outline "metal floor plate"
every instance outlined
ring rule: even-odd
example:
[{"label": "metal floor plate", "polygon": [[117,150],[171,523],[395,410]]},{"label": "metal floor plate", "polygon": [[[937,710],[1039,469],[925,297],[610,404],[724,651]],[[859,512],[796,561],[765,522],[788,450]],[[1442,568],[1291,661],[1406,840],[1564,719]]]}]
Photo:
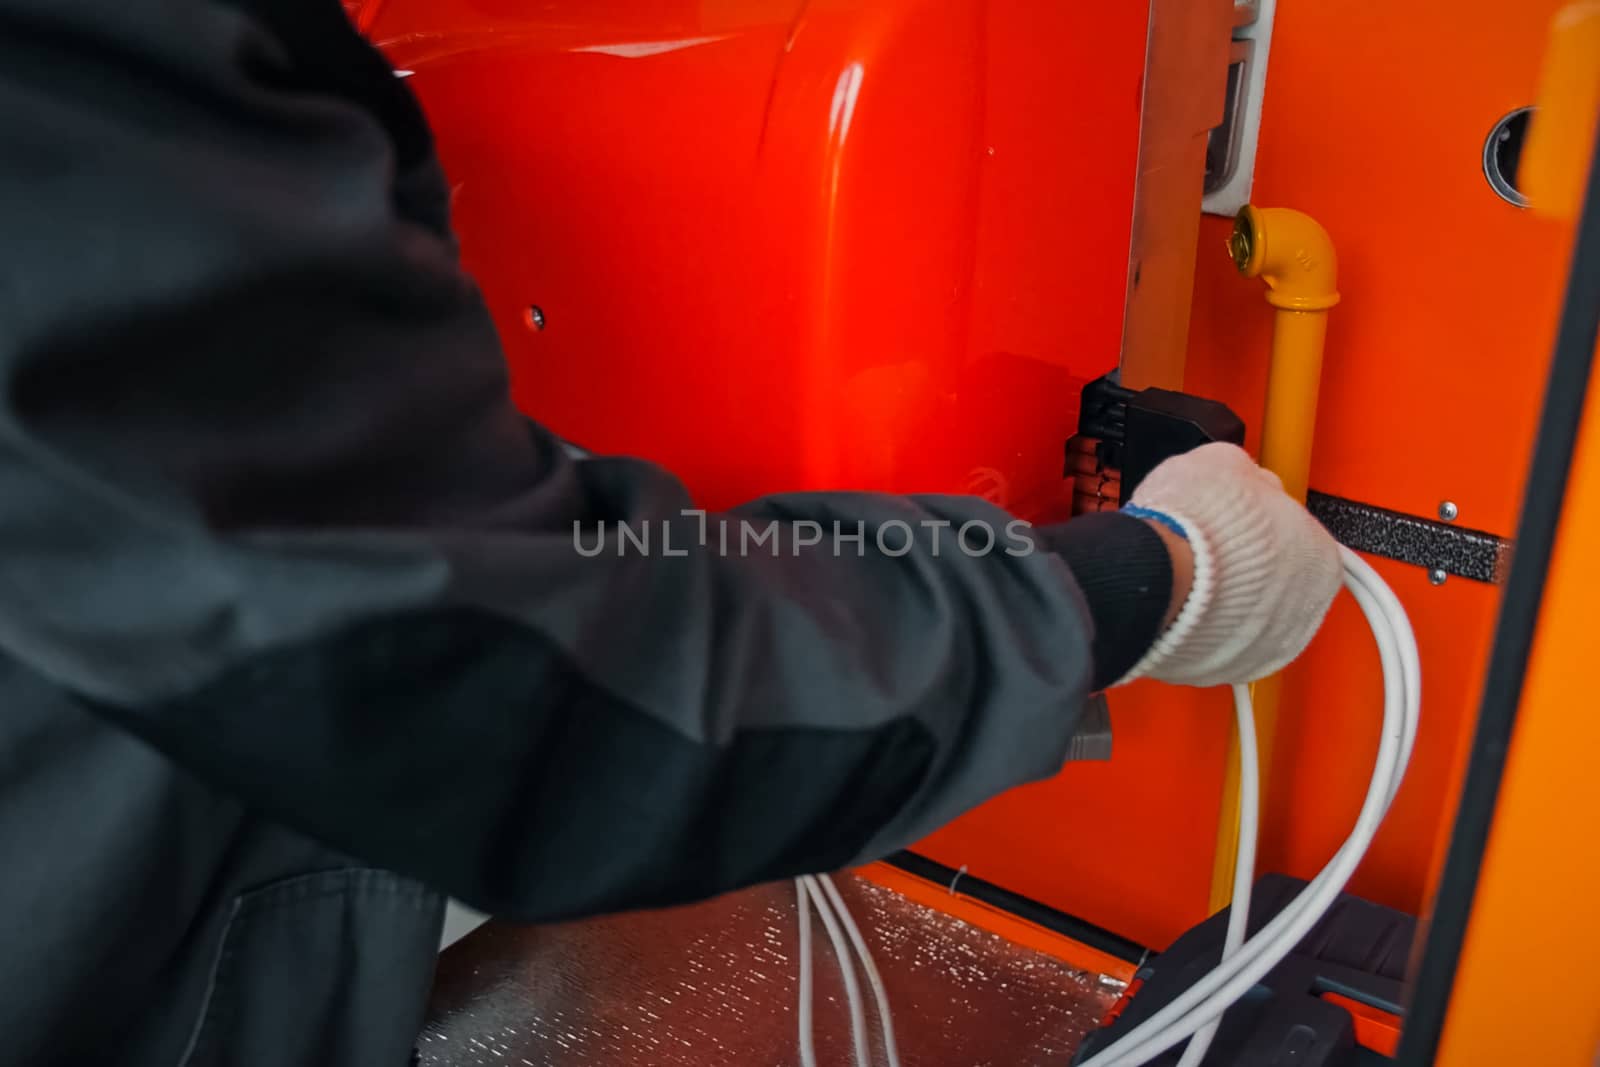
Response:
[{"label": "metal floor plate", "polygon": [[[796,1067],[797,913],[791,884],[759,887],[699,905],[539,927],[489,923],[442,954],[427,1025],[418,1045],[424,1067]],[[856,877],[836,879],[876,958],[893,1007],[902,1063],[910,1067],[1061,1067],[1120,992],[1120,982],[1080,971]],[[843,987],[825,930],[814,920],[816,989],[815,1030],[819,1067],[850,1067],[850,1027]],[[878,1041],[875,1011],[863,981],[874,1042]]]}]

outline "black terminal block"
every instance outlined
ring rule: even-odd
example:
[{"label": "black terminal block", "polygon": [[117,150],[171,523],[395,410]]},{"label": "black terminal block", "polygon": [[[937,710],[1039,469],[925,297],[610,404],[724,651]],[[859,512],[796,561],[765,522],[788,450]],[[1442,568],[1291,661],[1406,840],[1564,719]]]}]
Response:
[{"label": "black terminal block", "polygon": [[1155,388],[1128,390],[1107,377],[1089,383],[1082,391],[1078,435],[1098,440],[1096,455],[1101,466],[1120,470],[1122,499],[1127,500],[1146,475],[1163,461],[1208,443],[1223,442],[1244,445],[1245,423],[1224,404],[1185,393]]}]

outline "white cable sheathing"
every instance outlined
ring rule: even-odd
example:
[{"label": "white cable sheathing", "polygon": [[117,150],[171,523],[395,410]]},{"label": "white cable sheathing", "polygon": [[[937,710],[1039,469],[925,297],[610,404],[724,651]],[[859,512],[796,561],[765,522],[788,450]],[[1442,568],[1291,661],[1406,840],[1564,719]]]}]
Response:
[{"label": "white cable sheathing", "polygon": [[802,1067],[817,1067],[812,1014],[813,1008],[812,986],[813,982],[811,909],[807,890],[802,879],[796,877],[795,882],[798,918],[799,991],[798,996],[798,1044]]},{"label": "white cable sheathing", "polygon": [[821,874],[817,879],[830,900],[851,941],[873,993],[878,1010],[888,1067],[900,1067],[891,1012],[886,990],[874,960],[865,940],[831,877]]},{"label": "white cable sheathing", "polygon": [[[1420,717],[1420,661],[1414,633],[1397,597],[1372,568],[1351,551],[1341,548],[1345,586],[1367,619],[1379,651],[1383,681],[1383,724],[1373,773],[1353,830],[1319,874],[1252,937],[1246,938],[1260,811],[1258,752],[1248,687],[1232,687],[1239,735],[1241,775],[1239,851],[1235,866],[1232,906],[1221,963],[1183,993],[1080,1067],[1138,1067],[1192,1036],[1179,1067],[1198,1067],[1205,1056],[1223,1013],[1294,949],[1337,899],[1371,843],[1400,786],[1415,743]],[[812,962],[808,899],[815,904],[835,947],[850,1002],[857,1067],[868,1067],[865,1013],[840,926],[844,926],[868,976],[877,1002],[891,1067],[899,1067],[887,994],[864,940],[833,883],[808,876],[795,880],[800,910],[800,1038],[802,1067],[817,1067],[811,1033]],[[1211,609],[1212,556],[1204,539],[1191,541],[1196,559],[1194,591],[1164,641],[1179,642],[1201,612]],[[1242,527],[1231,535],[1249,536]]]},{"label": "white cable sheathing", "polygon": [[[813,875],[800,877],[800,907],[804,910],[807,895],[815,907],[831,942],[845,988],[851,1020],[851,1029],[857,1067],[872,1067],[868,1043],[864,1006],[858,981],[852,963],[851,950],[829,902]],[[803,971],[810,967],[810,953],[802,954],[801,965]],[[802,1033],[808,1041],[812,1030],[808,1026]],[[805,984],[809,990],[813,984],[808,975]],[[814,1059],[814,1047],[809,1052]],[[802,1049],[802,1059],[808,1050]]]},{"label": "white cable sheathing", "polygon": [[1146,1063],[1217,1018],[1293,950],[1332,905],[1361,860],[1401,782],[1415,740],[1420,708],[1420,665],[1413,631],[1397,599],[1373,569],[1347,549],[1341,549],[1347,587],[1365,615],[1378,645],[1384,680],[1383,725],[1374,772],[1353,832],[1320,873],[1288,905],[1235,953],[1148,1019],[1080,1066],[1085,1067],[1133,1067]]},{"label": "white cable sheathing", "polygon": [[[1253,884],[1260,815],[1258,741],[1250,692],[1248,686],[1236,685],[1232,687],[1235,710],[1239,763],[1240,796],[1238,839],[1229,918],[1222,955],[1224,961],[1234,955],[1242,945],[1246,936]],[[1190,1041],[1177,1067],[1199,1067],[1211,1045],[1221,1021],[1220,1017],[1206,1024]]]}]

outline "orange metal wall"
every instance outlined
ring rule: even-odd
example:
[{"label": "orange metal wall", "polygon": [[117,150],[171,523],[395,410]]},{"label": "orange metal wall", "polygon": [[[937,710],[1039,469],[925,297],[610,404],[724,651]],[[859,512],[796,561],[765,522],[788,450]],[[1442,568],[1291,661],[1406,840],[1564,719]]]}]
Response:
[{"label": "orange metal wall", "polygon": [[[1343,301],[1331,318],[1311,484],[1319,490],[1430,518],[1446,498],[1459,505],[1461,524],[1510,537],[1514,530],[1560,299],[1570,232],[1495,198],[1480,172],[1481,143],[1500,115],[1534,100],[1549,21],[1561,0],[1534,0],[1516,5],[1444,0],[1398,4],[1281,2],[1269,70],[1254,201],[1306,210],[1327,226],[1339,249]],[[1471,727],[1498,603],[1498,590],[1457,579],[1433,588],[1417,568],[1379,564],[1414,620],[1424,663],[1423,723],[1408,781],[1352,889],[1412,912],[1424,909],[1434,853],[1453,811],[1457,758]],[[1328,858],[1355,816],[1376,742],[1377,659],[1358,613],[1346,602],[1302,664],[1287,678],[1261,854],[1262,867],[1309,874]],[[1264,386],[1259,369],[1271,326],[1257,290],[1236,280],[1221,248],[1227,225],[1215,219],[1203,231],[1187,379],[1190,390],[1226,398],[1253,423]]]},{"label": "orange metal wall", "polygon": [[[1548,22],[1561,0],[1506,5],[1474,0],[1425,0],[1404,4],[1280,0],[1269,70],[1253,201],[1305,210],[1327,226],[1339,249],[1342,302],[1331,315],[1311,483],[1317,490],[1431,518],[1443,499],[1457,503],[1463,525],[1512,536],[1565,272],[1566,233],[1497,199],[1480,171],[1483,140],[1501,115],[1533,101]],[[1016,791],[932,838],[926,849],[951,866],[982,854],[974,873],[1159,947],[1205,915],[1230,715],[1226,696],[1150,686],[1115,695],[1116,765],[1074,765],[1050,783]],[[1342,599],[1312,651],[1286,678],[1260,855],[1261,868],[1310,875],[1331,855],[1355,818],[1376,746],[1380,678],[1370,636],[1353,604]],[[1424,661],[1423,725],[1407,783],[1352,890],[1399,908],[1422,911],[1434,858],[1453,812],[1458,760],[1472,722],[1498,603],[1498,589],[1456,578],[1434,588],[1418,568],[1375,561],[1411,613]],[[1214,217],[1201,228],[1186,388],[1228,402],[1258,431],[1272,318],[1258,285],[1240,280],[1223,248],[1230,221]],[[1138,766],[1144,786],[1130,791],[1122,767]]]},{"label": "orange metal wall", "polygon": [[[1600,587],[1600,559],[1593,550],[1600,537],[1600,380],[1590,375],[1553,552],[1541,588],[1542,601],[1492,823],[1436,1058],[1445,1067],[1493,1062],[1534,1062],[1555,1067],[1600,1064],[1600,973],[1586,963],[1600,950],[1600,913],[1594,905],[1600,855],[1583,834],[1600,803],[1600,779],[1594,772],[1593,754],[1600,745],[1600,719],[1594,715],[1592,667],[1600,646],[1591,611],[1594,590]],[[1591,135],[1600,114],[1600,2],[1587,0],[1564,9],[1553,28],[1539,104],[1541,113],[1524,157],[1530,195],[1542,215],[1575,220],[1587,183],[1591,200],[1596,159]],[[1505,1019],[1507,976],[1527,971],[1530,961],[1544,962],[1548,976],[1536,997],[1520,998],[1514,1026]]]},{"label": "orange metal wall", "polygon": [[[1600,804],[1600,776],[1594,772],[1600,737],[1592,666],[1600,654],[1600,633],[1594,626],[1593,599],[1600,582],[1600,458],[1600,379],[1592,379],[1556,548],[1544,588],[1544,600],[1519,713],[1437,1062],[1445,1067],[1470,1067],[1492,1063],[1524,1063],[1552,1067],[1585,1067],[1600,1061],[1600,970],[1591,965],[1600,947],[1600,910],[1594,906],[1600,879],[1600,851],[1592,841],[1592,819]],[[1508,1016],[1507,976],[1523,975],[1536,965],[1541,972],[1536,995],[1516,999],[1514,1022]]]},{"label": "orange metal wall", "polygon": [[[1600,379],[1589,373],[1600,353],[1567,350],[1546,394],[1543,433],[1563,441],[1575,403],[1582,401],[1564,495],[1541,503],[1562,506],[1548,565],[1535,553],[1531,533],[1513,583],[1540,565],[1537,613],[1502,773],[1488,796],[1463,796],[1463,821],[1471,824],[1468,803],[1494,801],[1493,818],[1475,881],[1458,862],[1478,838],[1463,824],[1452,841],[1448,891],[1472,893],[1466,932],[1440,914],[1420,970],[1427,980],[1446,982],[1438,967],[1455,948],[1461,953],[1449,987],[1420,990],[1414,1016],[1432,1018],[1424,997],[1449,998],[1435,1059],[1446,1067],[1495,1062],[1535,1062],[1553,1067],[1600,1064],[1600,975],[1587,963],[1600,948],[1600,912],[1593,907],[1600,855],[1583,834],[1600,803],[1600,782],[1591,757],[1600,743],[1600,721],[1594,714],[1592,667],[1600,644],[1590,608],[1600,580],[1600,561],[1593,549],[1600,536]],[[1553,22],[1535,125],[1523,156],[1527,193],[1542,216],[1576,222],[1586,196],[1592,213],[1600,164],[1593,136],[1600,117],[1600,1],[1576,0]],[[1532,960],[1546,972],[1536,996],[1517,998],[1514,1024],[1507,1025],[1507,978],[1528,972]],[[1596,295],[1569,285],[1566,327],[1582,330],[1580,304]],[[1429,1052],[1433,1030],[1420,1028],[1405,1045],[1421,1056]],[[1583,397],[1571,394],[1578,356],[1590,359]],[[1473,753],[1476,772],[1488,769],[1496,748]],[[1564,336],[1561,343],[1593,344],[1593,334]],[[1509,630],[1495,656],[1519,647]],[[1538,470],[1545,483],[1557,472]]]}]

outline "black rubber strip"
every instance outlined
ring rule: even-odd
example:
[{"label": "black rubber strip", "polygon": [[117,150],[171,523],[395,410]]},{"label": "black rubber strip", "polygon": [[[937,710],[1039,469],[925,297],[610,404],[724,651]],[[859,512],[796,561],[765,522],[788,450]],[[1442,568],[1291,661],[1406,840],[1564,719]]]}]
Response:
[{"label": "black rubber strip", "polygon": [[889,865],[935,884],[954,888],[958,892],[1124,961],[1137,965],[1153,957],[1154,953],[1144,946],[1086,921],[909,851],[901,851],[885,860]]},{"label": "black rubber strip", "polygon": [[1512,543],[1493,534],[1452,525],[1312,491],[1308,494],[1307,507],[1341,543],[1350,549],[1490,584],[1504,581],[1509,568]]},{"label": "black rubber strip", "polygon": [[1600,324],[1600,130],[1596,130],[1596,143],[1545,398],[1525,494],[1516,553],[1502,604],[1466,778],[1397,1057],[1399,1064],[1422,1067],[1433,1064],[1448,1012],[1461,951],[1475,897],[1484,852],[1496,808],[1507,753],[1520,701],[1552,552],[1557,535],[1574,448],[1582,420]]}]

